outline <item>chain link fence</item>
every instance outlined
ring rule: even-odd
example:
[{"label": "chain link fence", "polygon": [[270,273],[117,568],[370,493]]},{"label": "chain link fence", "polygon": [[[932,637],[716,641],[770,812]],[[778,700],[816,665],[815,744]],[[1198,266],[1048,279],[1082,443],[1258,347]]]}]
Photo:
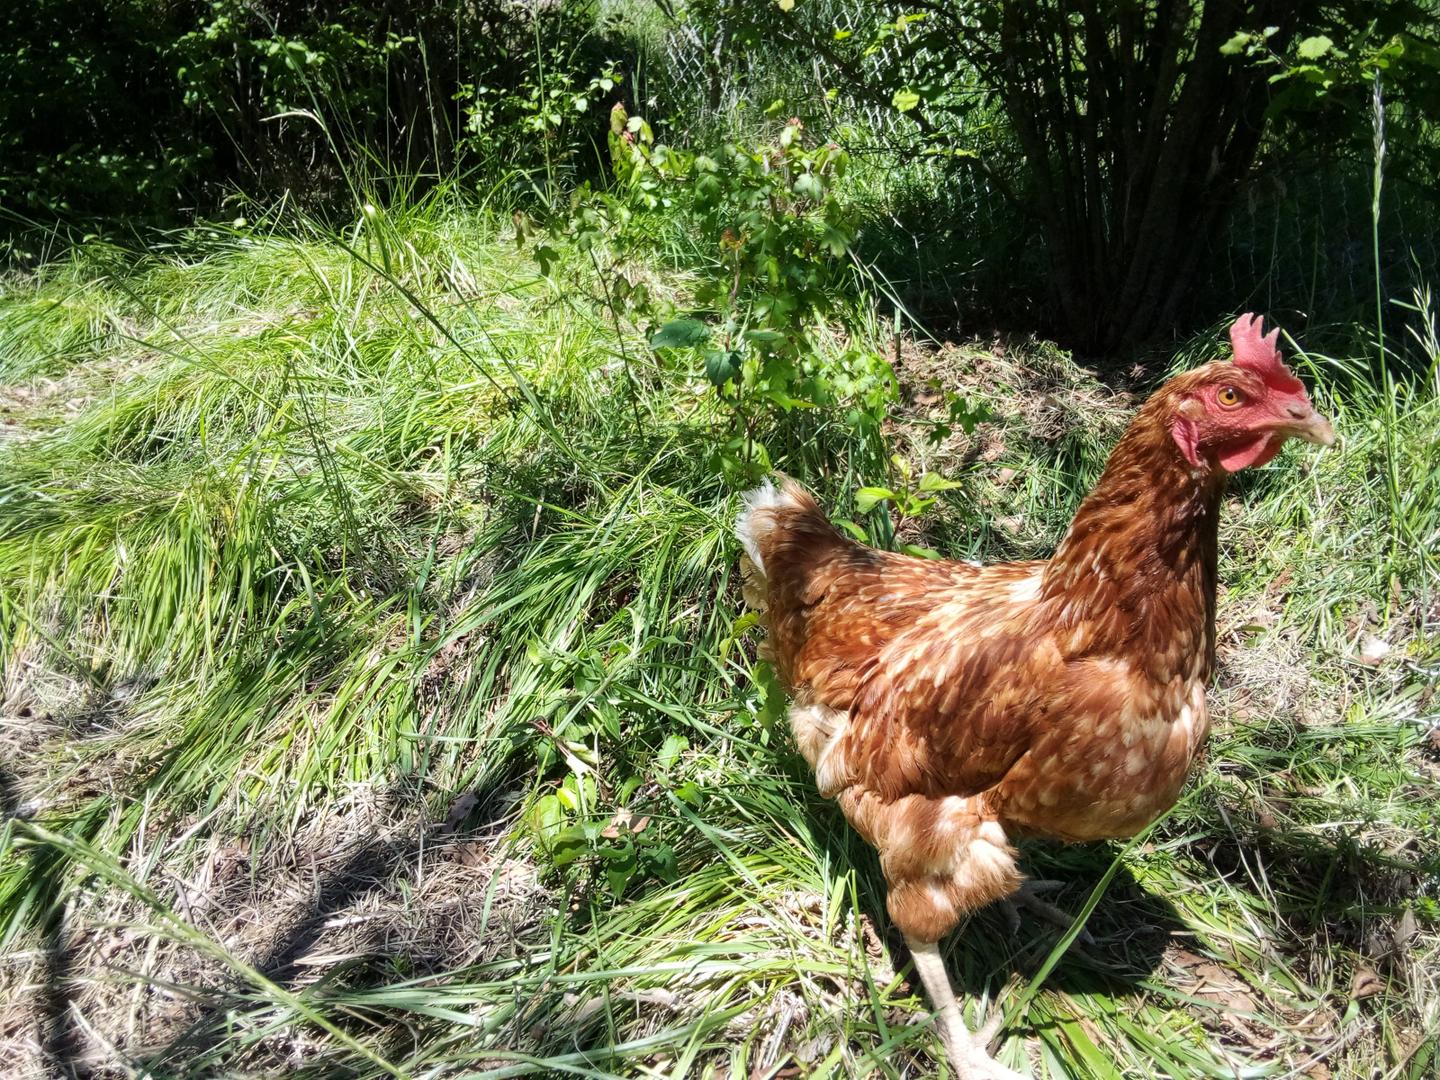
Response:
[{"label": "chain link fence", "polygon": [[[836,138],[855,154],[874,154],[889,172],[882,184],[861,188],[855,199],[870,212],[867,227],[884,272],[924,295],[922,305],[955,310],[1001,302],[980,296],[982,280],[999,270],[997,281],[1044,274],[1039,247],[1012,242],[1029,234],[983,170],[953,167],[942,157],[921,157],[918,125],[888,101],[898,65],[925,63],[903,39],[893,37],[854,61],[861,74],[829,62],[822,51],[802,43],[832,41],[839,30],[864,41],[893,10],[857,0],[809,0],[791,13],[798,26],[785,43],[772,37],[759,46],[742,41],[739,7],[726,8],[711,25],[679,11],[652,43],[646,109],[674,141],[693,147],[775,123],[763,110],[782,100],[782,118],[798,115],[817,138]],[[1326,168],[1255,178],[1231,215],[1223,236],[1209,240],[1226,257],[1217,259],[1205,286],[1218,297],[1243,297],[1247,303],[1301,311],[1320,321],[1340,318],[1373,294],[1368,168],[1337,162]],[[1423,219],[1430,202],[1411,186],[1387,182],[1381,237],[1386,295],[1404,299],[1440,257],[1440,234]],[[942,126],[940,141],[975,151],[962,117],[931,112],[927,119]],[[992,138],[983,152],[1003,155],[1005,144]],[[1024,271],[1006,265],[1020,257],[1035,265]]]},{"label": "chain link fence", "polygon": [[[736,27],[722,16],[712,27],[684,17],[673,22],[664,35],[659,76],[663,112],[690,133],[732,126],[747,109],[763,109],[778,100],[785,102],[786,115],[795,115],[831,133],[849,125],[883,139],[914,136],[915,126],[876,92],[866,92],[867,75],[871,86],[883,85],[882,75],[902,61],[902,44],[894,38],[858,60],[861,86],[855,86],[853,76],[813,50],[807,55],[798,43],[789,48],[770,41],[762,49],[737,44]],[[803,15],[797,14],[798,37],[833,38],[837,30],[858,35],[870,32],[877,17],[876,4],[850,3],[807,3]]]}]

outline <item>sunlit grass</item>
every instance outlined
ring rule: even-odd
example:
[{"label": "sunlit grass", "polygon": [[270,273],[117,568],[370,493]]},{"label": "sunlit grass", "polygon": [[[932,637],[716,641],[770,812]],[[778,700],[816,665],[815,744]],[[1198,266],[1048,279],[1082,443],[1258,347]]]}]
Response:
[{"label": "sunlit grass", "polygon": [[[622,347],[580,252],[544,279],[493,219],[437,202],[365,215],[336,235],[311,224],[177,238],[174,254],[135,260],[106,249],[9,285],[0,297],[0,381],[70,380],[65,399],[35,398],[0,456],[0,648],[10,756],[0,900],[17,1011],[32,1007],[43,972],[63,969],[72,1012],[23,1014],[13,1031],[69,1030],[111,1068],[165,1075],[772,1075],[789,1062],[814,1075],[932,1075],[937,1057],[927,1008],[886,919],[875,857],[819,796],[754,686],[728,531],[736,497],[707,461],[723,421],[697,374],[658,361],[631,326]],[[1114,866],[1089,926],[1099,943],[1069,951],[1027,999],[1056,934],[984,912],[950,942],[950,962],[970,1006],[1014,1009],[1000,1057],[1047,1077],[1298,1075],[1428,1076],[1437,1022],[1437,770],[1424,745],[1435,722],[1439,403],[1432,372],[1385,406],[1336,359],[1302,363],[1343,438],[1333,450],[1294,449],[1237,488],[1225,517],[1218,725],[1208,762],[1175,812],[1137,847],[1033,848],[1034,873],[1072,882],[1059,901],[1077,910]],[[927,542],[967,558],[1043,557],[1101,466],[1126,406],[1053,348],[1017,344],[1002,369],[959,349],[937,361],[997,411],[998,452],[908,444],[903,422],[891,442],[966,483],[925,526]],[[884,450],[830,415],[794,415],[766,434],[787,469],[843,510]],[[673,858],[673,872],[640,870],[614,895],[602,853],[557,858],[560,826],[604,828],[623,806]],[[683,292],[679,249],[661,254],[660,286]],[[1396,500],[1375,479],[1390,445],[1401,480]],[[882,351],[883,327],[857,316],[854,331]],[[1359,972],[1375,972],[1382,989],[1350,1000]],[[1359,659],[1368,637],[1391,646],[1378,665]],[[440,947],[447,920],[471,946]]]}]

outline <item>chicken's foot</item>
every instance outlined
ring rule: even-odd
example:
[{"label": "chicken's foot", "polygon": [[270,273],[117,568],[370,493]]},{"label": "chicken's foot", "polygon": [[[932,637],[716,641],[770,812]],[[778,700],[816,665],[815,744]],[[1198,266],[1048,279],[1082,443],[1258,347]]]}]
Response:
[{"label": "chicken's foot", "polygon": [[[1026,879],[1016,892],[1000,901],[1012,934],[1018,933],[1020,926],[1020,913],[1021,909],[1067,932],[1074,925],[1075,919],[1071,914],[1043,899],[1040,894],[1063,887],[1064,881]],[[1087,945],[1095,945],[1095,940],[1089,932],[1082,929],[1075,940]]]},{"label": "chicken's foot", "polygon": [[920,941],[907,936],[906,940],[919,975],[932,1005],[936,1008],[936,1019],[949,1061],[959,1080],[1025,1080],[1021,1075],[995,1061],[988,1053],[986,1046],[998,1029],[998,1022],[1003,1015],[997,1012],[977,1035],[972,1035],[965,1025],[937,943]]}]

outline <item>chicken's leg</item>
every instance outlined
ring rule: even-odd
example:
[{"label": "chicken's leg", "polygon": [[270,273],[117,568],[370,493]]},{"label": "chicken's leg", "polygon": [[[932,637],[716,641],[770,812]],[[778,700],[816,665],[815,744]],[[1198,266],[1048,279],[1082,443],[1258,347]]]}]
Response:
[{"label": "chicken's leg", "polygon": [[920,941],[907,935],[906,941],[931,1003],[937,1010],[937,1023],[951,1065],[959,1080],[1024,1080],[1020,1075],[996,1062],[988,1053],[984,1044],[976,1039],[966,1028],[937,943]]},{"label": "chicken's leg", "polygon": [[[1020,913],[1023,909],[1065,932],[1070,931],[1076,919],[1071,914],[1043,899],[1041,893],[1062,887],[1065,883],[1058,881],[1026,879],[1016,892],[998,901],[1005,913],[1007,923],[1012,934],[1018,933],[1021,925]],[[1075,939],[1082,944],[1095,945],[1095,938],[1083,927]]]}]

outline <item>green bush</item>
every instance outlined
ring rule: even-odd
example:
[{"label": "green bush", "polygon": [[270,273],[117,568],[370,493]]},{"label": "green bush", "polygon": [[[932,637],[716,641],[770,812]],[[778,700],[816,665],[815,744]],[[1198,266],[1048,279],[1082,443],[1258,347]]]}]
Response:
[{"label": "green bush", "polygon": [[35,0],[3,6],[0,16],[0,162],[0,204],[12,214],[43,218],[107,211],[141,212],[175,204],[187,182],[208,169],[213,158],[193,118],[180,108],[180,91],[166,52],[192,19],[195,5],[164,0],[103,0],[97,4],[65,0]]},{"label": "green bush", "polygon": [[21,217],[43,221],[113,215],[171,218],[192,208],[214,213],[228,190],[262,201],[284,194],[317,206],[339,198],[349,206],[359,187],[381,194],[477,167],[490,179],[541,177],[548,186],[603,160],[604,98],[620,93],[622,41],[588,3],[519,6],[496,0],[465,4],[258,0],[40,0],[7,6],[0,20],[8,60],[0,71],[0,201]]}]

